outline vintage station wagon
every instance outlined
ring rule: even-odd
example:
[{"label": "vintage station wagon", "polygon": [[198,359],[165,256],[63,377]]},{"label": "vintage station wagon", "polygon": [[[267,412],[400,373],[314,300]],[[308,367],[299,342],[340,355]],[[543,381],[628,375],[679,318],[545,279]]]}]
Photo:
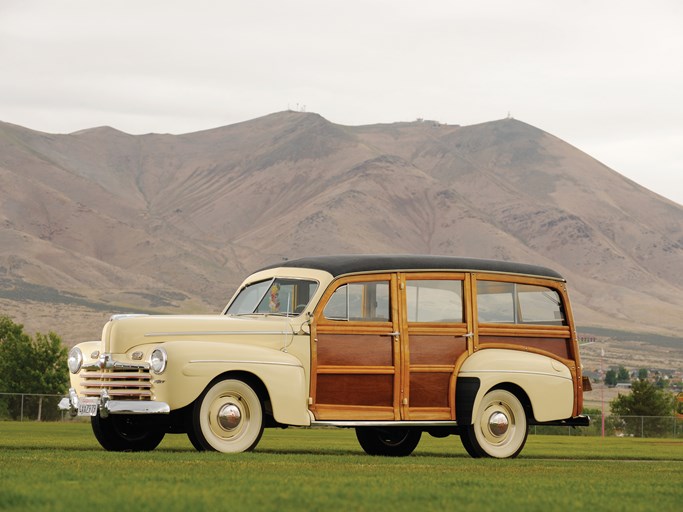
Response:
[{"label": "vintage station wagon", "polygon": [[530,425],[588,425],[589,418],[581,415],[583,386],[577,339],[565,282],[557,272],[543,267],[499,261],[433,256],[389,255],[344,255],[284,261],[254,273],[245,280],[221,314],[197,316],[114,315],[104,327],[101,340],[78,344],[68,355],[72,389],[59,406],[75,415],[90,416],[95,437],[106,450],[152,450],[167,433],[186,433],[196,449],[238,453],[255,448],[265,427],[354,427],[360,446],[370,455],[407,456],[417,447],[423,432],[439,438],[457,434],[472,457],[514,457],[523,449]]}]

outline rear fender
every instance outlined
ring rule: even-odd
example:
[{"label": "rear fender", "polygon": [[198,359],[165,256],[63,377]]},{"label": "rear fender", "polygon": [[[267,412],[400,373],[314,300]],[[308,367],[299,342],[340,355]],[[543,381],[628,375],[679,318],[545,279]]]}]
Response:
[{"label": "rear fender", "polygon": [[[475,378],[479,381],[479,387],[474,396],[469,423],[478,416],[481,402],[485,394],[493,388],[519,388],[528,398],[533,417],[537,422],[560,420],[572,417],[574,398],[574,388],[571,373],[567,366],[556,360],[546,356],[522,351],[498,349],[486,349],[475,353],[464,362],[458,375],[458,380]],[[524,403],[524,396],[519,396],[520,400]]]}]

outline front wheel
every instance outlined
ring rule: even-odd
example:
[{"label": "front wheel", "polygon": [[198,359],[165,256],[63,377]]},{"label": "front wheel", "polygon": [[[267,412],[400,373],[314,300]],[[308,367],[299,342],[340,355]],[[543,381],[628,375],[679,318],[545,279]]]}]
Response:
[{"label": "front wheel", "polygon": [[521,401],[512,393],[502,389],[498,389],[489,392],[484,397],[472,425],[467,425],[461,433],[461,440],[468,453],[473,457],[514,458],[520,453],[525,444],[529,430],[525,411]]},{"label": "front wheel", "polygon": [[361,446],[367,454],[371,455],[392,456],[400,457],[410,455],[417,446],[420,440],[422,432],[413,428],[395,427],[380,428],[372,427],[356,427],[356,436]]},{"label": "front wheel", "polygon": [[190,438],[193,444],[197,443],[202,449],[230,453],[235,453],[253,450],[262,436],[264,425],[262,404],[257,394],[252,387],[243,381],[234,379],[224,379],[213,382],[196,401],[193,412],[193,434]]},{"label": "front wheel", "polygon": [[156,421],[143,415],[112,415],[102,418],[99,413],[91,418],[91,427],[96,438],[103,448],[109,451],[150,451],[155,449],[165,437],[165,428]]}]

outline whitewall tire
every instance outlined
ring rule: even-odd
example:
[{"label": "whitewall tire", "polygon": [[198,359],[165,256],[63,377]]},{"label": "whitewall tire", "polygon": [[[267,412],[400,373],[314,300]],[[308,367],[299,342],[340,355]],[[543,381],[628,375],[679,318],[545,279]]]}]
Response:
[{"label": "whitewall tire", "polygon": [[193,424],[194,438],[204,449],[228,453],[236,453],[253,450],[262,436],[264,425],[264,418],[263,407],[258,395],[250,385],[241,380],[229,379],[215,380],[196,401],[193,412]]},{"label": "whitewall tire", "polygon": [[472,425],[468,425],[461,434],[461,439],[469,454],[474,457],[512,458],[517,456],[524,446],[528,435],[528,423],[524,406],[514,394],[504,389],[496,389],[487,393],[480,404]]}]

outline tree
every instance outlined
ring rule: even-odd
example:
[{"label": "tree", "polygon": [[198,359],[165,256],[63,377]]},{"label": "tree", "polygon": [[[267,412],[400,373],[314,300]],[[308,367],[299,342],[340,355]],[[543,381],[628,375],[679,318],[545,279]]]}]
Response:
[{"label": "tree", "polygon": [[615,415],[621,416],[627,431],[632,434],[640,434],[644,436],[662,435],[670,429],[671,421],[666,418],[648,418],[647,424],[644,418],[633,418],[634,416],[643,417],[652,417],[673,416],[674,396],[670,393],[660,389],[654,384],[646,380],[636,380],[631,387],[631,393],[627,395],[620,394],[610,404],[611,412]]},{"label": "tree", "polygon": [[[0,392],[24,394],[62,394],[66,392],[69,382],[67,363],[67,349],[63,345],[60,337],[53,332],[46,334],[36,333],[35,339],[23,332],[23,325],[14,323],[11,319],[5,316],[0,316]],[[43,400],[40,396],[35,405],[30,403],[25,412],[35,412],[38,419],[42,418]],[[18,417],[23,401],[12,399],[8,409],[13,416]]]},{"label": "tree", "polygon": [[638,379],[641,380],[646,380],[648,377],[648,370],[645,368],[640,368],[638,372]]},{"label": "tree", "polygon": [[604,381],[606,385],[611,387],[616,386],[617,382],[617,375],[615,371],[616,370],[611,369],[606,372]]},{"label": "tree", "polygon": [[629,382],[630,380],[630,376],[628,370],[623,366],[619,366],[618,372],[617,375],[617,382]]}]

